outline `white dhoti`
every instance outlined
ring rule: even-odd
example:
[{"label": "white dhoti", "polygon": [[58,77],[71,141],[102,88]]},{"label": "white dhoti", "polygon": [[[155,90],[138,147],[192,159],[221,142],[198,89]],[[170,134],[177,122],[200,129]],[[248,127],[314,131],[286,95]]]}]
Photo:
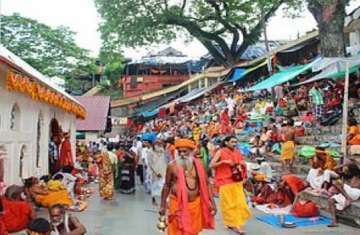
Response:
[{"label": "white dhoti", "polygon": [[[346,206],[346,197],[342,194],[340,193],[330,197],[336,201],[335,205],[337,210],[344,210]],[[356,188],[353,188],[346,184],[344,184],[344,190],[347,194],[352,200],[358,200],[360,197],[360,189]]]},{"label": "white dhoti", "polygon": [[165,178],[163,177],[159,178],[158,176],[157,179],[152,179],[151,184],[151,195],[152,197],[161,196],[162,189],[165,183]]}]

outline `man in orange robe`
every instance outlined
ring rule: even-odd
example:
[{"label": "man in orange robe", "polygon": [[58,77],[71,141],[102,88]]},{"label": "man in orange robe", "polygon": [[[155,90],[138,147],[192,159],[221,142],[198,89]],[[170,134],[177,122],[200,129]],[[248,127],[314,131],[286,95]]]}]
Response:
[{"label": "man in orange robe", "polygon": [[214,229],[214,216],[216,212],[216,207],[212,197],[212,194],[208,187],[207,177],[206,172],[200,160],[193,158],[192,154],[195,148],[195,144],[191,140],[185,139],[180,139],[175,142],[175,146],[179,154],[179,155],[174,161],[170,162],[167,168],[165,183],[162,193],[160,215],[165,217],[167,206],[167,198],[170,197],[168,219],[168,224],[167,235],[197,235],[204,229]]}]

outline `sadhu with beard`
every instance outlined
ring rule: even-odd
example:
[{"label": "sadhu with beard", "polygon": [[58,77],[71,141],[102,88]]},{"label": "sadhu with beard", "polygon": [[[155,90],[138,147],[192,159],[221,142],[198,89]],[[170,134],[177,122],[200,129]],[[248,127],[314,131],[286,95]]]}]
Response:
[{"label": "sadhu with beard", "polygon": [[161,202],[160,215],[163,216],[166,214],[168,196],[170,198],[169,202],[168,221],[167,235],[195,235],[199,233],[204,229],[215,229],[214,216],[216,213],[216,208],[215,203],[212,197],[212,193],[208,185],[208,178],[205,170],[200,160],[193,157],[195,145],[190,139],[179,139],[174,143],[178,153],[174,161],[170,162],[167,168],[165,183],[162,193]]}]

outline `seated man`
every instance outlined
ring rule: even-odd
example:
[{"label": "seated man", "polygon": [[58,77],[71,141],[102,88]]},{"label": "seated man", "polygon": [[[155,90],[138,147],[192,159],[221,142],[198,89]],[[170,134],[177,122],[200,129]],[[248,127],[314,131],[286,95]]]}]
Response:
[{"label": "seated man", "polygon": [[26,229],[28,224],[30,220],[36,217],[36,215],[32,208],[31,204],[21,199],[21,195],[23,192],[23,188],[19,186],[13,185],[7,188],[5,193],[5,197],[1,199],[3,208],[3,212],[1,218],[1,222],[5,229],[5,231],[10,233],[19,232]]},{"label": "seated man", "polygon": [[81,224],[79,220],[76,217],[69,214],[65,211],[65,207],[61,205],[57,204],[52,206],[49,209],[49,213],[51,224],[56,235],[82,235],[86,233],[86,229],[83,224]]},{"label": "seated man", "polygon": [[312,168],[310,170],[306,179],[307,183],[307,186],[311,187],[312,191],[315,193],[319,194],[322,192],[327,193],[327,190],[330,188],[331,184],[331,179],[336,178],[338,178],[338,174],[337,174],[333,171],[329,170],[325,168],[326,164],[326,162],[325,158],[321,157],[316,154],[311,161]]},{"label": "seated man", "polygon": [[329,227],[336,227],[337,225],[336,210],[344,210],[350,206],[351,202],[355,201],[360,199],[360,171],[359,167],[354,164],[352,164],[348,166],[348,171],[349,173],[352,177],[349,183],[350,184],[343,183],[345,184],[337,183],[333,185],[338,191],[338,193],[332,196],[329,200],[329,208],[332,218],[332,224],[329,225]]},{"label": "seated man", "polygon": [[359,128],[357,123],[356,120],[352,119],[350,119],[349,122],[349,132],[347,138],[349,146],[350,145],[360,145],[360,128]]},{"label": "seated man", "polygon": [[[38,179],[34,177],[32,177],[25,180],[25,189],[28,194],[38,205],[48,208],[56,204],[61,204],[67,206],[65,207],[70,207],[74,204],[73,203],[72,199],[70,198],[66,189],[63,185],[57,188],[57,190],[52,190],[54,191],[49,190],[48,185],[40,185]],[[54,185],[50,185],[50,189],[55,189]],[[60,188],[63,187],[63,189]]]},{"label": "seated man", "polygon": [[335,168],[337,164],[337,163],[334,159],[334,158],[330,156],[330,155],[324,148],[320,147],[316,147],[316,157],[321,159],[324,164],[323,169],[325,170],[329,170],[333,171]]},{"label": "seated man", "polygon": [[278,200],[277,204],[283,207],[285,207],[292,204],[293,203],[295,199],[297,194],[306,188],[306,183],[301,179],[295,175],[286,175],[282,176],[281,181],[278,187],[278,195],[276,199]]},{"label": "seated man", "polygon": [[297,194],[302,191],[306,187],[306,183],[298,177],[294,175],[283,175],[280,181],[277,185],[271,184],[263,184],[265,183],[260,184],[261,188],[260,190],[258,189],[256,193],[256,197],[253,197],[253,201],[259,204],[268,203],[275,204],[280,207],[285,207],[291,205],[294,201]]},{"label": "seated man", "polygon": [[251,155],[254,159],[255,158],[265,153],[265,144],[261,141],[260,137],[262,137],[258,134],[256,134],[256,136],[251,139],[250,142],[250,143],[252,146],[250,150]]},{"label": "seated man", "polygon": [[359,129],[358,124],[355,119],[350,119],[349,122],[349,132],[347,138],[348,143],[349,147],[349,151],[350,155],[360,154],[360,127]]}]

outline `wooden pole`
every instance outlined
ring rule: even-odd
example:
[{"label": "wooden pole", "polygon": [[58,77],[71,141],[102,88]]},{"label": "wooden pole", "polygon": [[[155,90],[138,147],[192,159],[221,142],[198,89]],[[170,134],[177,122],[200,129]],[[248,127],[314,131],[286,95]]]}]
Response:
[{"label": "wooden pole", "polygon": [[344,95],[343,110],[343,114],[342,133],[342,140],[341,151],[343,155],[342,154],[341,160],[341,164],[345,162],[345,160],[347,157],[347,138],[348,118],[348,99],[349,79],[349,63],[350,62],[346,61],[346,72],[344,90]]},{"label": "wooden pole", "polygon": [[[270,48],[268,39],[267,30],[267,25],[265,21],[264,24],[264,33],[265,47],[268,54],[270,52]],[[268,70],[270,77],[273,73],[272,62],[271,55],[269,56],[269,60]],[[271,87],[271,96],[274,107],[274,111],[276,107],[275,106],[276,101],[275,100],[275,88],[273,87]],[[262,19],[263,17],[263,10],[262,12]],[[273,116],[274,118],[275,116],[275,111]]]}]

